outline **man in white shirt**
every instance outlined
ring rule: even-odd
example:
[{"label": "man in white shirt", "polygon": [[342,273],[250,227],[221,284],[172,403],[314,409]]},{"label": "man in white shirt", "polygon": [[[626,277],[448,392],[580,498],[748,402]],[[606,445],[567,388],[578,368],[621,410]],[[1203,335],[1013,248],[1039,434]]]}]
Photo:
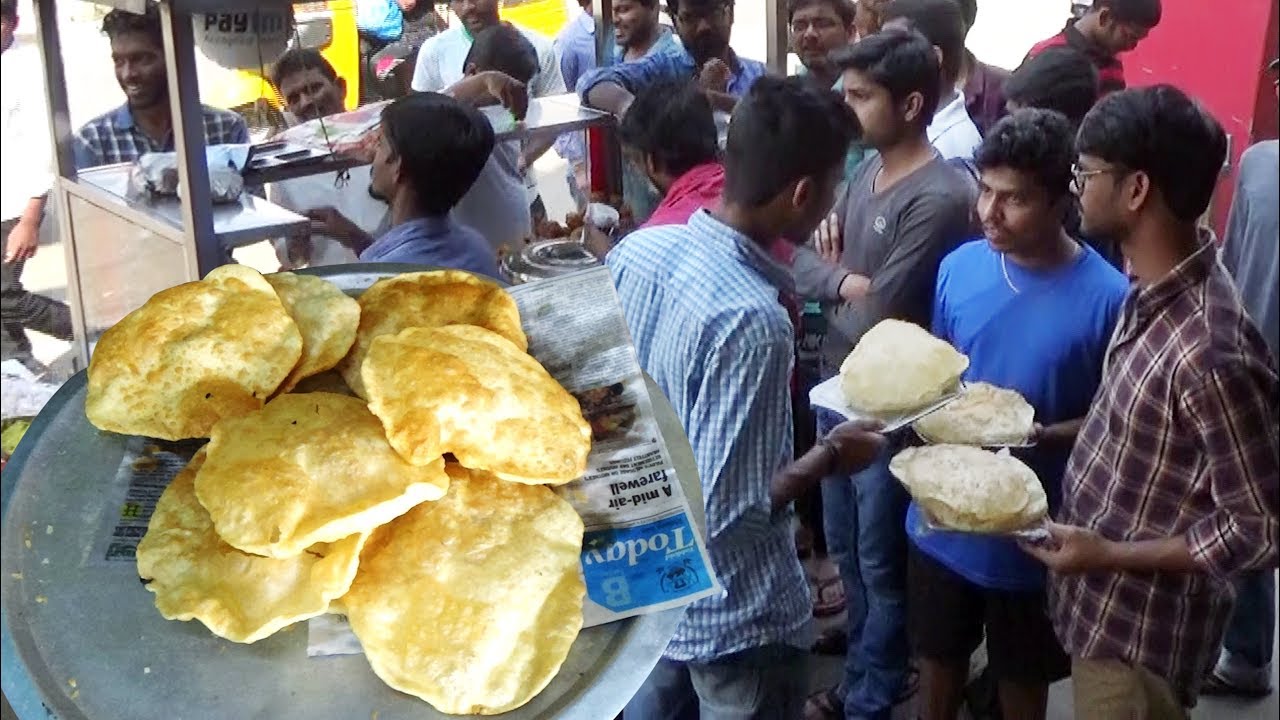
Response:
[{"label": "man in white shirt", "polygon": [[[268,199],[295,212],[314,215],[310,241],[278,239],[274,243],[282,269],[352,263],[356,262],[357,255],[339,240],[328,213],[318,213],[319,208],[333,207],[345,218],[368,235],[377,236],[389,225],[389,205],[370,194],[371,166],[363,165],[349,170],[299,178],[272,184],[267,189]],[[300,121],[307,121],[342,112],[346,90],[345,80],[337,76],[334,68],[319,52],[312,49],[293,49],[282,56],[272,69],[271,78],[288,112]]]},{"label": "man in white shirt", "polygon": [[69,308],[64,303],[25,291],[20,281],[23,265],[37,253],[40,225],[52,179],[50,168],[51,152],[48,137],[48,119],[44,111],[41,63],[37,46],[17,41],[14,35],[18,21],[16,0],[1,0],[0,5],[0,95],[3,105],[1,144],[3,148],[2,198],[3,270],[0,292],[2,302],[2,360],[17,359],[36,373],[44,369],[32,354],[25,329],[29,328],[69,341],[73,333]]},{"label": "man in white shirt", "polygon": [[976,148],[981,144],[982,138],[967,109],[964,95],[957,87],[959,76],[965,60],[965,25],[963,15],[956,0],[893,0],[883,9],[884,28],[916,29],[933,45],[941,63],[941,101],[927,132],[928,140],[945,159],[972,162]]},{"label": "man in white shirt", "polygon": [[[457,220],[478,230],[497,247],[511,246],[530,235],[532,220],[529,206],[536,196],[531,179],[526,180],[526,169],[551,146],[552,139],[522,148],[517,141],[500,142],[477,182],[453,211]],[[441,91],[463,79],[466,73],[466,60],[476,34],[499,23],[498,0],[453,0],[449,6],[461,23],[425,41],[419,52],[411,88],[417,91]],[[528,82],[528,95],[535,98],[567,93],[552,41],[526,28],[518,28],[535,50],[538,58],[538,70]]]}]

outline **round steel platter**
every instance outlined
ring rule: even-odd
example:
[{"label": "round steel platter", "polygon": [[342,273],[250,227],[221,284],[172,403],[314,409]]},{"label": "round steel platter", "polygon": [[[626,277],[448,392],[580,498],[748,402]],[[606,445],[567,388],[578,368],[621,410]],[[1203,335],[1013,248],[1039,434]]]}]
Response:
[{"label": "round steel platter", "polygon": [[[92,563],[89,557],[115,499],[107,492],[124,455],[125,437],[95,430],[84,416],[85,373],[68,380],[35,421],[3,474],[3,690],[22,719],[48,718],[228,719],[386,720],[447,718],[419,699],[398,693],[379,681],[362,655],[307,658],[307,627],[301,623],[250,646],[219,639],[199,623],[163,620],[130,562]],[[658,659],[684,613],[680,608],[587,629],[581,633],[555,680],[528,705],[502,718],[598,720],[612,718],[636,691]],[[653,407],[700,532],[705,532],[700,488],[692,451],[671,406],[649,380]],[[354,296],[381,277],[424,269],[416,266],[381,265],[322,268],[305,272],[323,276]]]}]

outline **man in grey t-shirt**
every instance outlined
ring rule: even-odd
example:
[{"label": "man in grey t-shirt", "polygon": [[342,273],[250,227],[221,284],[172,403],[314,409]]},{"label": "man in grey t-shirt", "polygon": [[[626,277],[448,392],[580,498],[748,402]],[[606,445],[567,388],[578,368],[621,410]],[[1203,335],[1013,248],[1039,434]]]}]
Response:
[{"label": "man in grey t-shirt", "polygon": [[[1236,282],[1245,308],[1261,332],[1275,360],[1280,354],[1280,184],[1280,142],[1272,140],[1258,143],[1243,153],[1222,251],[1222,261]],[[1205,694],[1230,694],[1254,697],[1270,694],[1276,617],[1275,575],[1270,569],[1244,575],[1237,582],[1236,606],[1225,636],[1220,657],[1205,685]]]},{"label": "man in grey t-shirt", "polygon": [[[864,142],[878,150],[878,156],[862,164],[811,245],[798,248],[794,265],[798,294],[821,303],[829,325],[822,354],[827,375],[833,374],[866,330],[885,318],[898,318],[929,327],[937,269],[943,256],[971,235],[972,182],[936,154],[925,133],[939,102],[939,64],[932,46],[920,33],[888,29],[837,52],[833,58],[841,69],[845,97],[864,129]],[[823,485],[824,523],[830,553],[839,566],[850,608],[862,609],[849,615],[845,678],[839,687],[815,697],[810,712],[831,715],[842,703],[845,717],[888,718],[892,707],[909,691],[905,626],[906,493],[887,471],[888,459],[897,448],[892,441],[881,459],[857,475],[828,478]],[[839,423],[839,416],[818,410],[819,437]]]}]

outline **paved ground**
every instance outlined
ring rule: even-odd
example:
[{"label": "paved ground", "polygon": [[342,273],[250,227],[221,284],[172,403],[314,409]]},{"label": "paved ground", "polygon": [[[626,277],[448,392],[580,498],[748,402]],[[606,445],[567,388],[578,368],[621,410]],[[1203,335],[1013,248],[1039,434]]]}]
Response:
[{"label": "paved ground", "polygon": [[[1007,67],[1015,67],[1032,43],[1055,32],[1061,26],[1069,4],[1064,0],[982,0],[979,20],[970,37],[970,47],[985,61]],[[82,15],[62,22],[65,59],[70,74],[69,91],[74,126],[118,104],[122,99],[112,74],[105,42],[85,16],[82,3],[66,3]],[[55,239],[54,223],[46,222],[47,243],[26,267],[24,281],[31,290],[57,297],[64,296],[66,282],[63,247]],[[738,0],[733,43],[743,56],[765,58],[764,0]],[[1247,720],[1278,717],[1277,695],[1255,704],[1206,699],[1192,716],[1204,720],[1214,718]],[[563,215],[570,207],[562,162],[553,153],[535,165],[543,196],[552,217]],[[817,689],[836,683],[840,674],[839,658],[814,658],[813,688]],[[264,271],[276,270],[273,252],[264,244],[236,251],[237,259]],[[1062,682],[1051,690],[1050,720],[1064,720],[1071,717],[1069,682]],[[34,337],[38,356],[49,362],[65,353],[66,344],[43,337]],[[13,717],[6,704],[3,708],[3,720]],[[910,709],[903,707],[900,717],[911,717]],[[111,237],[102,237],[102,242],[111,242]],[[827,622],[842,622],[842,617]]]}]

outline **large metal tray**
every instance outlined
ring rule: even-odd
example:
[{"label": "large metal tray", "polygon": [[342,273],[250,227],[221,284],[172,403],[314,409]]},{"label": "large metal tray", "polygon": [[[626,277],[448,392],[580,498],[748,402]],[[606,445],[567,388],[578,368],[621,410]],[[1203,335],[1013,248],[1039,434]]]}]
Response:
[{"label": "large metal tray", "polygon": [[[201,623],[164,621],[130,563],[95,564],[88,561],[111,499],[106,492],[123,456],[126,437],[95,430],[83,415],[86,377],[82,371],[65,384],[37,418],[3,473],[2,597],[3,691],[20,718],[176,720],[181,719],[423,720],[445,718],[419,699],[393,691],[374,675],[364,656],[306,657],[306,628],[301,624],[251,646],[217,639]],[[684,614],[681,608],[583,630],[553,683],[525,707],[500,717],[516,720],[607,720],[619,712],[649,674]],[[657,419],[700,532],[705,532],[701,491],[691,448],[668,400],[648,381]],[[354,295],[384,276],[425,269],[417,266],[364,265],[312,270]]]}]

